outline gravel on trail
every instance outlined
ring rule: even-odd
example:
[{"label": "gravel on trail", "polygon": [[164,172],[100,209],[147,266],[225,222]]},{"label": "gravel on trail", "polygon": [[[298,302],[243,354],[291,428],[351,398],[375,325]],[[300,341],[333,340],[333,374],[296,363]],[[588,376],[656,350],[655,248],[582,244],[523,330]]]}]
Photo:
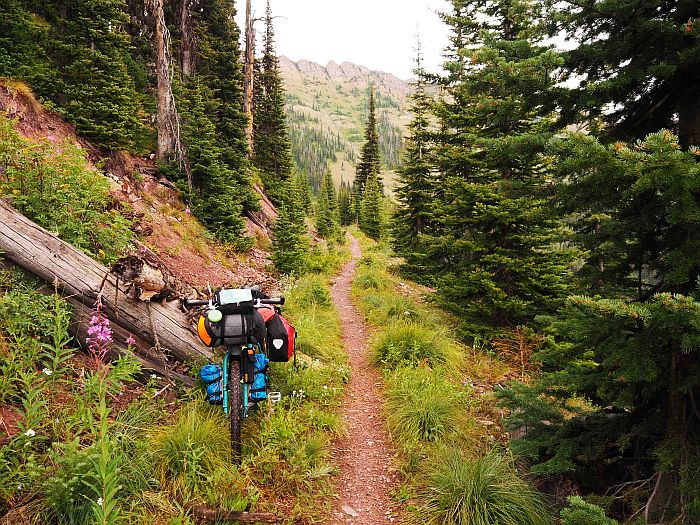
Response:
[{"label": "gravel on trail", "polygon": [[331,525],[349,524],[368,525],[398,524],[403,523],[400,506],[390,495],[399,485],[399,475],[394,466],[394,453],[387,434],[382,411],[383,385],[380,373],[369,362],[369,332],[362,316],[352,301],[350,292],[357,262],[361,256],[361,250],[357,239],[349,235],[352,260],[347,263],[333,283],[331,294],[340,316],[343,329],[343,339],[352,370],[342,408],[347,435],[335,441],[335,458],[340,470],[337,480],[336,492],[338,496],[333,506]]}]

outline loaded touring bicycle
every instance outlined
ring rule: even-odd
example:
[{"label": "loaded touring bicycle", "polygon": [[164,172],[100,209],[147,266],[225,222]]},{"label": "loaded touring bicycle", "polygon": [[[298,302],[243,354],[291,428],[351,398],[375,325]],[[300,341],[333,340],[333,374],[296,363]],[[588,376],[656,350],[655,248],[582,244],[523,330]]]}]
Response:
[{"label": "loaded touring bicycle", "polygon": [[281,314],[280,306],[284,304],[284,297],[268,298],[261,293],[258,287],[238,289],[221,289],[208,300],[184,300],[184,308],[206,307],[198,319],[197,330],[201,341],[210,348],[225,347],[221,364],[208,364],[201,369],[200,376],[207,386],[207,400],[213,404],[221,405],[229,421],[233,462],[240,463],[241,451],[241,424],[247,417],[252,406],[266,400],[273,402],[280,400],[279,392],[269,392],[268,374],[269,362],[287,362],[294,356],[296,331]]}]

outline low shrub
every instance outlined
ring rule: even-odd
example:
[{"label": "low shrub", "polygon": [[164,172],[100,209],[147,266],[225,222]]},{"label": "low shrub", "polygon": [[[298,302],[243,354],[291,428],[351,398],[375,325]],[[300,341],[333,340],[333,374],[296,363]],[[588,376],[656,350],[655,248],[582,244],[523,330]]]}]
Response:
[{"label": "low shrub", "polygon": [[119,211],[110,193],[109,180],[89,165],[85,157],[85,152],[68,143],[62,144],[59,149],[47,142],[36,144],[20,137],[6,117],[0,117],[0,154],[3,158],[5,169],[4,176],[0,178],[0,196],[10,196],[15,207],[28,217],[66,241],[107,265],[113,262],[129,244],[133,235],[130,229],[131,223]]},{"label": "low shrub", "polygon": [[428,525],[549,525],[553,523],[548,510],[537,491],[518,476],[514,469],[503,456],[493,452],[476,460],[465,459],[458,450],[452,449],[441,455],[435,455],[428,465],[426,474],[427,482],[420,495],[421,505],[418,510]]},{"label": "low shrub", "polygon": [[567,498],[569,506],[561,510],[562,525],[618,525],[617,521],[606,516],[605,512],[601,507],[587,502],[580,497],[576,496],[572,496]]}]

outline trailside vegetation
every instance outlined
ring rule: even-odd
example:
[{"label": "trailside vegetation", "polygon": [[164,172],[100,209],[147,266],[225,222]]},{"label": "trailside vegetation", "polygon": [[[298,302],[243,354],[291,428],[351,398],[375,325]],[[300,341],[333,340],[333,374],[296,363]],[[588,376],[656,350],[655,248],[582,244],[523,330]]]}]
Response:
[{"label": "trailside vegetation", "polygon": [[[405,259],[403,272],[436,288],[438,301],[460,315],[462,333],[475,345],[506,359],[519,356],[522,381],[512,381],[497,393],[509,413],[505,422],[512,433],[511,449],[527,459],[544,486],[565,482],[585,498],[571,498],[560,514],[564,523],[613,523],[634,518],[649,523],[696,523],[700,518],[699,435],[700,355],[700,281],[700,178],[698,164],[700,100],[688,94],[697,81],[700,7],[694,2],[623,1],[558,2],[453,0],[443,18],[452,32],[443,75],[424,75],[446,91],[426,110],[434,126],[420,136],[427,147],[416,150],[416,131],[424,129],[414,96],[414,117],[394,222],[394,246]],[[547,38],[556,34],[572,39],[574,50],[563,52],[550,47]],[[426,195],[431,207],[425,206],[411,195]]]},{"label": "trailside vegetation", "polygon": [[251,167],[246,157],[245,116],[241,107],[243,93],[238,29],[234,21],[235,9],[232,0],[128,2],[124,0],[72,0],[59,5],[51,1],[24,2],[13,0],[0,6],[0,78],[26,82],[41,102],[75,125],[78,133],[88,139],[104,153],[126,150],[141,156],[154,150],[163,173],[176,181],[188,200],[194,213],[222,240],[244,248],[251,244],[244,237],[242,213],[259,208],[258,198],[252,190]]}]

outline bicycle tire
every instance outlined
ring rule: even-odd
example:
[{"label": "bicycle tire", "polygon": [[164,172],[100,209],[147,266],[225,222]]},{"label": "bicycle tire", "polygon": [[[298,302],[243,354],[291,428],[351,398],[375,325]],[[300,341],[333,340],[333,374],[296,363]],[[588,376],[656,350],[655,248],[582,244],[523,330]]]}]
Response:
[{"label": "bicycle tire", "polygon": [[241,431],[243,407],[242,393],[241,372],[241,363],[239,359],[231,358],[229,361],[229,370],[228,391],[231,445],[232,459],[232,463],[236,465],[240,464],[241,458]]}]

